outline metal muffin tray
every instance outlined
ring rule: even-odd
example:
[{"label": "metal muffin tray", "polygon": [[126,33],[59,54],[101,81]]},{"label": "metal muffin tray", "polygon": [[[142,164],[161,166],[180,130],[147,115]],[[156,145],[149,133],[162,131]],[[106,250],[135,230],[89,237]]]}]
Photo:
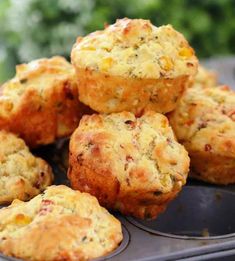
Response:
[{"label": "metal muffin tray", "polygon": [[[205,183],[192,180],[189,180],[187,184],[176,199],[171,202],[165,212],[160,215],[156,220],[140,220],[130,217],[123,216],[118,213],[113,213],[122,223],[124,239],[120,245],[115,251],[104,257],[96,259],[96,261],[108,260],[117,261],[126,261],[175,260],[186,260],[190,261],[199,260],[235,260],[235,185],[223,186],[210,185]],[[58,143],[41,148],[34,152],[49,162],[54,169],[55,177],[55,184],[63,184],[70,185],[66,175],[66,151],[68,147],[68,140],[61,140]],[[209,68],[213,68],[219,72],[220,82],[225,83],[231,86],[235,89],[235,58],[210,59],[203,63]],[[11,258],[0,255],[0,260],[19,260]]]}]

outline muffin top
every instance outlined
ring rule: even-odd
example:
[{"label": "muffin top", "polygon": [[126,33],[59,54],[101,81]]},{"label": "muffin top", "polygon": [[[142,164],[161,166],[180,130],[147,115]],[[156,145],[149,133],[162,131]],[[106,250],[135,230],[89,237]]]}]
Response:
[{"label": "muffin top", "polygon": [[0,117],[7,116],[12,113],[16,110],[17,106],[20,102],[20,97],[24,95],[27,91],[35,91],[40,95],[42,104],[47,101],[47,96],[51,93],[50,89],[56,87],[62,82],[68,81],[68,84],[72,82],[74,78],[74,70],[71,64],[66,61],[64,57],[57,56],[50,58],[46,58],[35,60],[27,64],[16,65],[16,73],[15,77],[7,82],[1,86],[0,107]]},{"label": "muffin top", "polygon": [[46,187],[52,183],[53,176],[52,171],[50,167],[45,161],[40,158],[33,156],[26,145],[24,141],[13,134],[6,132],[2,130],[0,133],[0,198],[0,204],[6,203],[11,201],[16,198],[27,200],[43,191]]},{"label": "muffin top", "polygon": [[[70,144],[70,152],[77,156],[77,160],[85,166],[89,166],[97,171],[101,173],[107,174],[107,179],[115,177],[119,184],[119,194],[134,190],[137,196],[138,192],[167,193],[182,186],[185,182],[188,173],[189,159],[186,150],[176,141],[172,130],[168,123],[167,119],[164,115],[150,111],[147,111],[142,117],[138,118],[133,114],[129,112],[115,113],[108,115],[101,115],[95,114],[91,116],[84,116],[80,122],[79,126],[72,136]],[[89,187],[86,191],[89,192]]]},{"label": "muffin top", "polygon": [[121,225],[119,221],[115,218],[105,209],[100,206],[96,198],[86,193],[77,192],[65,186],[61,185],[59,186],[52,186],[46,189],[44,193],[37,196],[28,202],[24,202],[16,200],[8,207],[0,210],[1,227],[0,236],[0,251],[7,255],[9,255],[27,260],[88,260],[104,255],[116,248],[122,239]]},{"label": "muffin top", "polygon": [[191,151],[204,151],[214,153],[225,156],[235,157],[235,94],[233,90],[229,89],[229,87],[224,85],[225,86],[202,88],[189,88],[185,93],[174,112],[170,116],[170,121],[178,139]]},{"label": "muffin top", "polygon": [[167,78],[174,78],[183,75],[193,75],[196,73],[198,61],[194,54],[194,52],[182,34],[173,29],[171,25],[157,27],[151,24],[150,20],[124,18],[124,19],[117,20],[115,24],[108,26],[102,31],[97,31],[84,37],[78,37],[71,54],[72,63],[78,68],[94,70],[108,74],[131,78],[146,78],[150,79]]}]

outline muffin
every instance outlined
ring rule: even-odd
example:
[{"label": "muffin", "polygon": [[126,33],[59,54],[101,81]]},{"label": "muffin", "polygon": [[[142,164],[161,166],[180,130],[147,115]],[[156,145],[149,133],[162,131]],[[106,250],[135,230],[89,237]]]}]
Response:
[{"label": "muffin", "polygon": [[1,229],[0,234],[0,252],[5,255],[14,257],[29,261],[53,261],[60,260],[69,261],[88,260],[105,255],[115,249],[122,240],[122,234],[120,222],[99,205],[97,199],[88,194],[75,191],[63,185],[58,186],[52,186],[46,189],[44,193],[37,196],[28,202],[24,202],[16,200],[8,207],[0,210]]},{"label": "muffin", "polygon": [[169,115],[171,125],[179,141],[185,146],[189,153],[191,160],[191,166],[192,172],[191,176],[204,181],[216,184],[224,184],[235,183],[235,97],[235,93],[226,86],[222,86],[218,87],[198,88],[188,88],[175,111]]},{"label": "muffin", "polygon": [[78,127],[73,134],[70,141],[69,167],[68,174],[72,188],[87,192],[97,197],[101,205],[111,209],[118,210],[126,215],[132,215],[139,218],[155,218],[158,214],[164,210],[169,201],[176,197],[177,194],[185,183],[188,174],[189,162],[188,154],[182,145],[178,144],[165,116],[154,112],[150,111],[145,113],[142,117],[136,118],[134,114],[129,112],[116,113],[108,115],[101,115],[95,114],[91,116],[83,116]]},{"label": "muffin", "polygon": [[1,86],[0,91],[0,129],[4,129],[20,135],[30,147],[36,147],[43,144],[48,144],[53,142],[57,138],[70,135],[77,126],[80,119],[84,112],[88,110],[86,106],[82,105],[77,98],[78,94],[77,85],[74,77],[75,75],[73,67],[63,58],[58,56],[48,59],[41,59],[33,61],[27,64],[21,64],[16,67],[16,76],[12,79]]},{"label": "muffin", "polygon": [[76,70],[76,74],[78,79],[79,99],[96,111],[103,113],[107,113],[129,111],[139,115],[143,110],[153,110],[157,112],[165,113],[173,110],[182,94],[188,82],[189,78],[196,74],[198,62],[193,50],[183,36],[183,35],[173,29],[171,25],[156,27],[148,20],[124,18],[116,21],[116,23],[107,27],[102,31],[97,31],[84,37],[78,37],[71,54],[71,60]]},{"label": "muffin", "polygon": [[198,71],[194,78],[193,76],[192,79],[190,83],[190,87],[205,87],[203,88],[210,87],[214,87],[218,85],[218,77],[215,71],[210,70],[205,67],[201,65],[198,66]]},{"label": "muffin", "polygon": [[51,185],[53,178],[52,171],[50,167],[45,161],[40,158],[33,156],[30,152],[24,141],[13,134],[5,132],[3,129],[0,133],[0,200],[0,204],[10,203],[13,199],[28,200],[43,191],[47,186]]}]

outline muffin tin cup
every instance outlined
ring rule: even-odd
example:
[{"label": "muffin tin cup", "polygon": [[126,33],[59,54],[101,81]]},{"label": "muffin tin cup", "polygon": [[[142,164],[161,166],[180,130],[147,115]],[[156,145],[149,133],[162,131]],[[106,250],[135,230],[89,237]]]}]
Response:
[{"label": "muffin tin cup", "polygon": [[141,220],[130,217],[126,219],[139,228],[151,233],[154,234],[177,239],[197,239],[202,240],[223,239],[235,236],[235,210],[230,207],[234,205],[235,199],[235,193],[220,189],[216,189],[211,187],[197,186],[186,186],[175,200],[171,202],[165,212],[159,215],[157,219],[153,220]]}]

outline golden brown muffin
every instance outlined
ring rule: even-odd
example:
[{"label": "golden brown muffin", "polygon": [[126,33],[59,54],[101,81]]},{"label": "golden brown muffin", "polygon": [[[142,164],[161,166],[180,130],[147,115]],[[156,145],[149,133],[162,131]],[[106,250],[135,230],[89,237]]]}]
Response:
[{"label": "golden brown muffin", "polygon": [[125,112],[107,115],[101,115],[95,114],[91,116],[84,116],[80,122],[79,126],[72,135],[70,142],[70,148],[68,176],[71,182],[72,187],[81,191],[86,191],[97,197],[101,205],[111,209],[115,209],[120,211],[124,214],[142,218],[154,218],[165,209],[167,203],[175,197],[185,183],[187,177],[189,165],[189,159],[186,150],[175,140],[173,132],[166,117],[158,113],[148,111],[142,117],[136,118],[131,112]]},{"label": "golden brown muffin", "polygon": [[61,185],[48,187],[44,193],[39,195],[28,202],[15,201],[8,207],[0,210],[0,252],[6,255],[15,257],[30,261],[47,261],[66,260],[71,261],[88,260],[105,255],[115,249],[122,240],[121,223],[105,209],[100,206],[96,198],[86,193],[75,191],[65,186]]},{"label": "golden brown muffin", "polygon": [[198,71],[194,78],[192,76],[190,83],[189,82],[190,87],[215,87],[217,84],[218,86],[218,77],[216,72],[211,70],[209,70],[201,65],[198,66]]},{"label": "golden brown muffin", "polygon": [[30,152],[24,141],[13,134],[9,133],[5,131],[0,131],[0,204],[9,203],[15,199],[28,200],[43,191],[47,186],[51,185],[53,178],[52,171],[50,167],[45,161],[40,158],[33,156]]},{"label": "golden brown muffin", "polygon": [[49,59],[41,59],[33,61],[27,64],[21,64],[16,67],[16,76],[11,80],[5,83],[0,90],[1,94],[0,99],[0,129],[4,129],[19,134],[26,142],[29,146],[34,147],[43,144],[48,144],[53,142],[57,138],[69,135],[76,128],[81,117],[87,107],[81,104],[77,99],[78,93],[76,81],[74,79],[74,69],[64,58],[57,56]]},{"label": "golden brown muffin", "polygon": [[189,88],[185,93],[176,109],[169,117],[171,124],[179,141],[185,146],[189,153],[191,160],[192,176],[198,179],[212,183],[219,184],[224,184],[235,183],[235,93],[226,86],[220,86],[222,87],[194,88]]},{"label": "golden brown muffin", "polygon": [[79,99],[96,111],[104,113],[108,113],[126,111],[131,111],[137,114],[141,113],[145,109],[152,110],[163,113],[168,112],[174,109],[178,100],[181,96],[188,82],[188,78],[196,74],[198,62],[193,50],[183,36],[175,30],[169,25],[157,27],[151,24],[149,20],[136,19],[132,19],[123,18],[112,25],[107,27],[102,31],[98,31],[90,34],[85,37],[79,37],[72,50],[71,57],[72,63],[76,69],[79,85]]}]

